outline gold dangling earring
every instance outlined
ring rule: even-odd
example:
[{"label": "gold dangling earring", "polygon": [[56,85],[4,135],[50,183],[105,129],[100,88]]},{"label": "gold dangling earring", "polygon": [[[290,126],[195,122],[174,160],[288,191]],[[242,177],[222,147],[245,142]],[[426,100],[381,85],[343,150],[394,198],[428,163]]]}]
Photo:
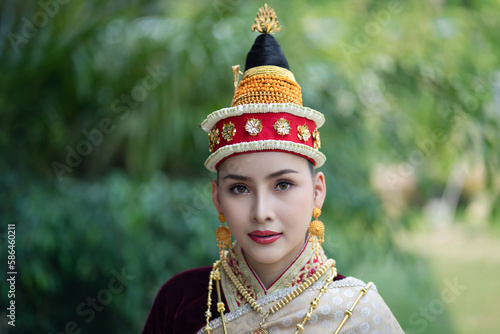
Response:
[{"label": "gold dangling earring", "polygon": [[308,231],[309,229],[309,242],[313,242],[313,249],[315,249],[316,257],[317,255],[322,243],[324,242],[324,233],[325,229],[324,225],[320,220],[319,222],[318,218],[321,214],[321,209],[317,207],[313,209],[313,216],[315,220],[311,222]]},{"label": "gold dangling earring", "polygon": [[219,221],[221,222],[221,226],[218,227],[216,231],[216,235],[217,245],[219,249],[220,260],[224,260],[225,258],[225,250],[230,247],[231,243],[231,235],[230,231],[228,227],[224,225],[225,221],[225,217],[223,213],[220,213],[218,217]]}]

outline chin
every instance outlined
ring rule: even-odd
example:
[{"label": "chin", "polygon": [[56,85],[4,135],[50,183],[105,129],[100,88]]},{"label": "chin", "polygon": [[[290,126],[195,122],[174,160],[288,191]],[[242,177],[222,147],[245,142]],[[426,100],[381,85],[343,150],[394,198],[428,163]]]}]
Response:
[{"label": "chin", "polygon": [[281,252],[278,252],[270,248],[268,249],[263,249],[256,252],[254,251],[250,253],[247,250],[246,255],[249,256],[255,261],[259,263],[269,265],[274,264],[278,262],[284,258],[285,254],[281,254]]}]

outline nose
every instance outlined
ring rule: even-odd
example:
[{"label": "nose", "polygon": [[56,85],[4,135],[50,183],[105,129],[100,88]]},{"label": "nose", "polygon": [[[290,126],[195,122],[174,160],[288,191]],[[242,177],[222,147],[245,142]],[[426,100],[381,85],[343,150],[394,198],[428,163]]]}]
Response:
[{"label": "nose", "polygon": [[273,208],[272,197],[264,191],[258,191],[254,193],[254,201],[252,213],[252,217],[253,221],[260,223],[272,222],[274,219],[274,212]]}]

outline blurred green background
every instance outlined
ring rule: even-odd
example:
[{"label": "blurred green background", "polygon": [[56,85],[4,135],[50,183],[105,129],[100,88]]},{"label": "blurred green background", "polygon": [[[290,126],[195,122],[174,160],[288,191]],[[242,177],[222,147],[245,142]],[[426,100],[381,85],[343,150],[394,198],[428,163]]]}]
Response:
[{"label": "blurred green background", "polygon": [[[172,275],[188,268],[210,264],[217,258],[214,231],[219,223],[209,195],[211,175],[202,165],[208,154],[207,136],[198,125],[210,111],[229,106],[233,92],[232,64],[242,64],[256,36],[249,30],[261,2],[237,0],[185,1],[100,0],[51,0],[32,1],[0,0],[0,204],[2,271],[0,333],[40,333],[140,333],[158,288]],[[322,217],[328,230],[324,250],[335,259],[340,273],[374,281],[406,333],[497,333],[500,286],[496,284],[500,270],[500,130],[500,0],[431,0],[415,1],[375,0],[302,1],[267,1],[276,11],[284,31],[276,36],[302,89],[304,104],[325,114],[327,121],[322,130],[322,150],[329,159],[321,169],[326,174],[328,194]],[[7,325],[7,223],[16,225],[16,328]]]}]

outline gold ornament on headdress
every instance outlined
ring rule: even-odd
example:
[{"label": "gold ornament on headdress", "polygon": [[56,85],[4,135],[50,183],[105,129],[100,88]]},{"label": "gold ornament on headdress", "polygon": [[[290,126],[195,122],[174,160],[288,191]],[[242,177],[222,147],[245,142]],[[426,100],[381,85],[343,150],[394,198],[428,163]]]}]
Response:
[{"label": "gold ornament on headdress", "polygon": [[262,128],[262,123],[260,119],[259,119],[252,118],[248,120],[245,126],[245,130],[248,131],[246,132],[252,136],[256,136],[257,135],[261,132]]},{"label": "gold ornament on headdress", "polygon": [[219,130],[219,129],[214,126],[214,128],[208,133],[209,145],[209,152],[213,152],[215,146],[219,144],[220,143]]},{"label": "gold ornament on headdress", "polygon": [[278,134],[282,136],[286,135],[290,133],[290,122],[284,118],[281,118],[277,120],[274,125],[274,128]]},{"label": "gold ornament on headdress", "polygon": [[239,85],[239,76],[243,74],[240,69],[240,65],[234,65],[233,67],[232,65],[232,70],[234,78],[234,85],[235,93],[236,93],[238,85]]},{"label": "gold ornament on headdress", "polygon": [[303,125],[301,125],[297,126],[297,131],[298,131],[297,135],[299,139],[305,141],[303,142],[307,142],[309,139],[311,135],[307,125],[305,124]]},{"label": "gold ornament on headdress", "polygon": [[273,9],[266,4],[260,8],[255,20],[255,24],[252,25],[251,30],[266,34],[272,34],[280,32],[282,29],[278,22],[276,13]]},{"label": "gold ornament on headdress", "polygon": [[235,125],[231,122],[227,123],[226,123],[223,125],[222,136],[227,142],[231,141],[236,133]]},{"label": "gold ornament on headdress", "polygon": [[315,129],[312,134],[313,140],[313,146],[316,150],[320,148],[321,148],[321,143],[319,130]]}]

